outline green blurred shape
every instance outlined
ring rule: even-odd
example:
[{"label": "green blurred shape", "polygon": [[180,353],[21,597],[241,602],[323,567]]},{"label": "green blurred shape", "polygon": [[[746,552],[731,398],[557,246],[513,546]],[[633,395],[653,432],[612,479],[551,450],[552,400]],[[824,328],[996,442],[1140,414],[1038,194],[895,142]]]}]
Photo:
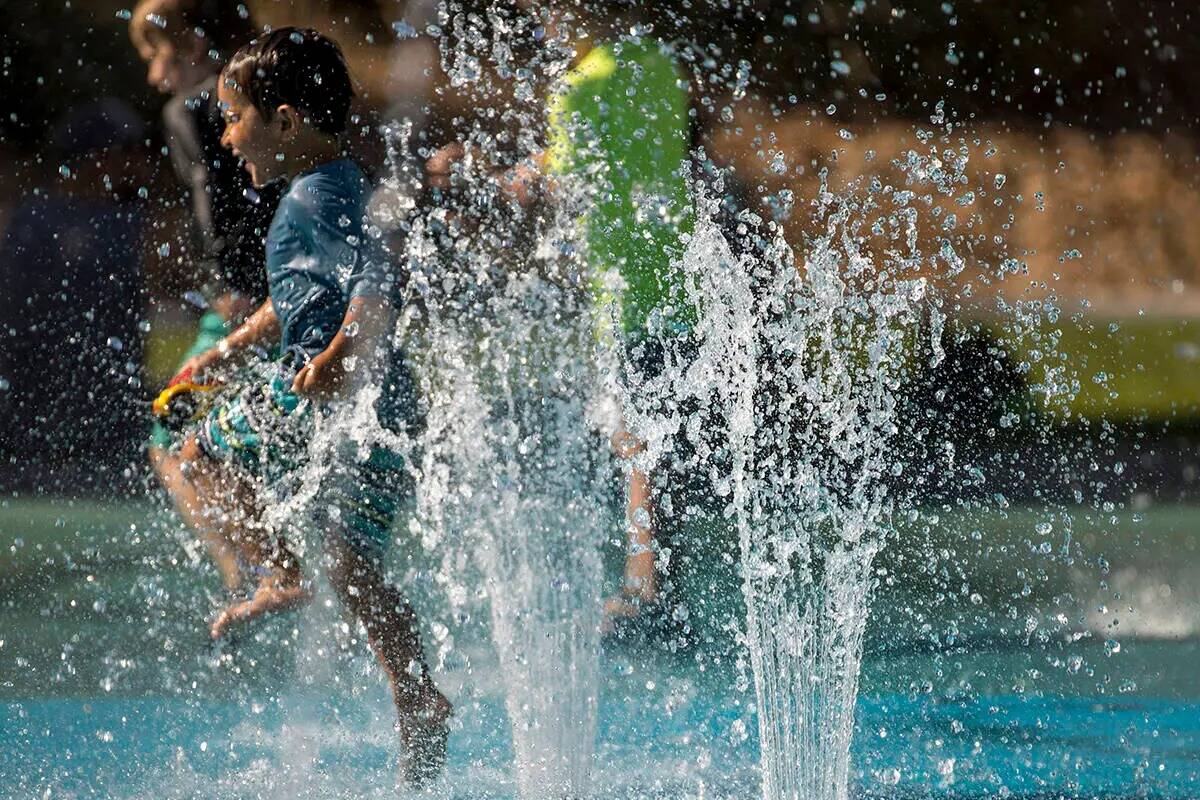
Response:
[{"label": "green blurred shape", "polygon": [[1173,316],[1108,317],[1091,314],[1077,324],[1069,321],[1045,322],[1038,331],[1022,331],[1015,325],[992,325],[990,331],[1011,356],[1015,365],[1028,365],[1027,380],[1034,387],[1045,382],[1048,364],[1062,369],[1063,378],[1057,380],[1060,391],[1045,404],[1088,419],[1131,420],[1159,420],[1200,415],[1200,320]]}]

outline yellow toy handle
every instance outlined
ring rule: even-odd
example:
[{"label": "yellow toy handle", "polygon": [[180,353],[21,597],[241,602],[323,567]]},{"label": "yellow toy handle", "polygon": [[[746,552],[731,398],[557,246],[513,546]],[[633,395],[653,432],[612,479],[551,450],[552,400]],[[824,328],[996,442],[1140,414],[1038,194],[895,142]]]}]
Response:
[{"label": "yellow toy handle", "polygon": [[188,382],[180,382],[171,385],[162,390],[152,404],[152,412],[158,417],[169,417],[171,401],[179,395],[194,392],[208,392],[213,391],[218,387],[214,384],[203,384]]}]

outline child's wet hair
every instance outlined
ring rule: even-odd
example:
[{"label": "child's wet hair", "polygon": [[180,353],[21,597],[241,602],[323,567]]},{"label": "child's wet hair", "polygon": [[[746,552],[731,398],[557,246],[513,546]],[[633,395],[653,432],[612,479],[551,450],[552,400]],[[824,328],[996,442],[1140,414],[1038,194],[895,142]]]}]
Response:
[{"label": "child's wet hair", "polygon": [[251,104],[269,121],[279,105],[291,105],[299,110],[307,122],[325,134],[336,135],[344,131],[354,90],[342,51],[333,40],[312,29],[285,27],[260,35],[237,51],[222,71],[222,80],[229,81],[247,96]]},{"label": "child's wet hair", "polygon": [[240,0],[141,0],[133,11],[130,26],[130,36],[136,46],[158,35],[178,40],[189,35],[198,37],[204,41],[207,51],[216,53],[222,59],[255,35],[255,25],[245,3]]}]

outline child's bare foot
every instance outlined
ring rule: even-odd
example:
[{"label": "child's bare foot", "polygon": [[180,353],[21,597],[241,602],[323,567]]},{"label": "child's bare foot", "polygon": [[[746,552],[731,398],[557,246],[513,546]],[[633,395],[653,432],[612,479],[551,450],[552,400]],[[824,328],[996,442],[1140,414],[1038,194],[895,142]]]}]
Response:
[{"label": "child's bare foot", "polygon": [[648,600],[637,594],[623,594],[606,598],[603,608],[603,615],[601,623],[601,633],[607,635],[615,632],[618,619],[619,620],[636,618],[646,608],[653,605],[657,600],[657,594]]},{"label": "child's bare foot", "polygon": [[432,683],[428,681],[426,690],[414,708],[397,727],[406,752],[402,758],[401,770],[404,781],[413,788],[423,787],[439,776],[445,764],[449,728],[447,722],[453,711],[451,704]]},{"label": "child's bare foot", "polygon": [[261,580],[254,594],[250,599],[233,604],[224,610],[213,623],[211,629],[212,640],[220,639],[232,625],[253,619],[266,614],[285,610],[303,604],[312,598],[308,589],[298,582],[286,583],[279,576],[269,575]]}]

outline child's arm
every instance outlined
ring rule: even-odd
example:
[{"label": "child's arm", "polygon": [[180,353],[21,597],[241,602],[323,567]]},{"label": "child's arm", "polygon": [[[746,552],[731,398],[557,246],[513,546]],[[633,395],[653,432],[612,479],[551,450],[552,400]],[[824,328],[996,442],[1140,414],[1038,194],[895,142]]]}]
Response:
[{"label": "child's arm", "polygon": [[361,366],[360,375],[369,369],[377,353],[377,343],[389,332],[390,308],[383,296],[374,295],[351,298],[341,327],[326,349],[317,355],[296,374],[291,391],[303,394],[326,398],[344,395],[353,374]]},{"label": "child's arm", "polygon": [[179,375],[187,373],[197,376],[218,365],[235,363],[250,348],[256,345],[262,345],[279,336],[279,324],[272,302],[268,299],[236,329],[220,341],[217,346],[188,360],[180,370]]}]

